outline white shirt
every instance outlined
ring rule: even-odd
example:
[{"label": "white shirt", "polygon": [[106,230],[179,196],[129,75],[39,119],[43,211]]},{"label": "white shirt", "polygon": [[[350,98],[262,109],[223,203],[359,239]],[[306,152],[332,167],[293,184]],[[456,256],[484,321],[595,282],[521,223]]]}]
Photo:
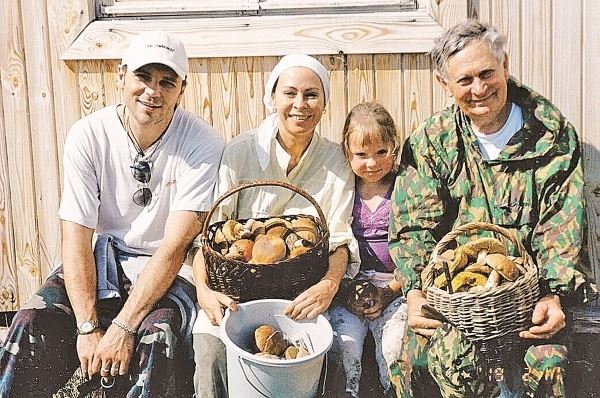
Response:
[{"label": "white shirt", "polygon": [[508,119],[503,126],[498,132],[491,134],[483,134],[473,130],[476,136],[484,159],[489,160],[493,160],[497,158],[502,150],[504,149],[512,136],[518,132],[523,126],[522,110],[519,106],[513,103],[511,109]]},{"label": "white shirt", "polygon": [[[109,106],[76,122],[69,132],[64,148],[64,182],[59,215],[62,220],[70,221],[95,230],[95,234],[109,234],[113,236],[117,247],[125,252],[144,256],[138,258],[132,257],[131,265],[122,264],[126,275],[134,282],[148,260],[162,242],[167,216],[174,211],[208,211],[213,203],[215,184],[224,141],[211,126],[193,114],[178,107],[168,128],[156,149],[149,148],[145,153],[151,153],[152,171],[150,180],[146,186],[152,191],[152,201],[148,207],[140,207],[133,202],[132,196],[142,185],[133,177],[130,167],[137,153],[132,145],[117,115],[116,106]],[[191,267],[182,267],[179,275],[191,280]]]}]

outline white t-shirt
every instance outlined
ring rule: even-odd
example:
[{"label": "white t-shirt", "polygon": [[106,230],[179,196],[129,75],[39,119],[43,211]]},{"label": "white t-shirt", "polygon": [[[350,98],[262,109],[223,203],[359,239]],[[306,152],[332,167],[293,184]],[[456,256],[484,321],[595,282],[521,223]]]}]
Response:
[{"label": "white t-shirt", "polygon": [[504,149],[512,136],[518,132],[523,126],[522,110],[519,106],[513,103],[511,109],[509,116],[503,127],[498,132],[491,134],[483,134],[474,130],[480,149],[485,160],[493,160],[497,158],[502,150]]},{"label": "white t-shirt", "polygon": [[[144,153],[151,154],[152,172],[150,180],[146,185],[152,191],[152,201],[148,207],[137,206],[132,200],[133,194],[143,185],[134,179],[130,166],[137,153],[118,118],[116,106],[108,106],[76,122],[71,129],[66,140],[64,151],[64,179],[59,216],[63,220],[70,221],[95,230],[95,234],[110,234],[115,238],[116,246],[124,252],[152,256],[163,239],[165,221],[171,211],[208,211],[212,205],[218,168],[225,142],[211,126],[190,112],[177,108],[172,121],[156,148],[148,148]],[[134,282],[148,260],[146,257],[132,257],[131,264],[122,264],[126,275]],[[183,266],[180,272],[181,276],[191,279],[191,268]]]}]

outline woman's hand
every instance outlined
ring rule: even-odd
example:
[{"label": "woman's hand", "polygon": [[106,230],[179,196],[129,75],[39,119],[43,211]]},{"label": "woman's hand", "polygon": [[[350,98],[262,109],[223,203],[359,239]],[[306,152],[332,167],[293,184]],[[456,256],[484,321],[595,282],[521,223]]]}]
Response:
[{"label": "woman's hand", "polygon": [[534,326],[531,327],[527,330],[521,331],[519,335],[521,338],[532,339],[548,339],[552,337],[566,326],[565,315],[561,308],[560,299],[557,295],[548,295],[543,297],[537,302],[532,315],[532,322]]},{"label": "woman's hand", "polygon": [[238,307],[236,302],[228,296],[222,293],[212,290],[205,284],[199,284],[197,287],[197,293],[198,303],[210,321],[212,325],[219,326],[222,320],[224,312],[224,308],[228,308],[233,311],[237,311]]},{"label": "woman's hand", "polygon": [[413,289],[408,292],[407,297],[407,304],[408,324],[414,333],[424,336],[428,338],[432,336],[434,332],[442,323],[439,321],[425,317],[421,311],[421,307],[428,303],[422,291],[418,289]]},{"label": "woman's hand", "polygon": [[324,278],[316,284],[304,291],[291,302],[286,309],[285,314],[291,318],[297,320],[309,319],[313,318],[327,310],[331,304],[335,295],[340,285],[331,279]]}]

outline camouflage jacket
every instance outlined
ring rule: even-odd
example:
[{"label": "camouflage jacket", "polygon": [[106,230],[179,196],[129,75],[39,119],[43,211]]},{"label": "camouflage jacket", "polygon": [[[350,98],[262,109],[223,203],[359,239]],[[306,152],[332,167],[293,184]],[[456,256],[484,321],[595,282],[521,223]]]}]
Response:
[{"label": "camouflage jacket", "polygon": [[[524,126],[510,140],[496,160],[484,160],[468,119],[455,104],[427,119],[405,142],[401,158],[401,166],[394,188],[389,236],[390,253],[397,267],[395,273],[405,292],[421,287],[420,272],[428,262],[430,254],[438,241],[455,227],[471,221],[483,221],[508,228],[521,240],[538,266],[542,292],[574,297],[573,293],[578,292],[576,301],[588,301],[595,298],[595,288],[581,262],[585,217],[581,147],[575,130],[555,106],[542,96],[511,78],[508,84],[508,99],[522,108]],[[480,235],[490,235],[484,230]]]}]

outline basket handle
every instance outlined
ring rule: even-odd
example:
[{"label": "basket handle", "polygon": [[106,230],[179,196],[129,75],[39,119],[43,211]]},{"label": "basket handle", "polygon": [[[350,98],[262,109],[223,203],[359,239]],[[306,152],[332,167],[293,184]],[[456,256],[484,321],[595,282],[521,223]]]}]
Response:
[{"label": "basket handle", "polygon": [[476,229],[485,230],[495,232],[504,236],[516,247],[519,254],[523,259],[525,268],[533,267],[533,261],[521,242],[515,238],[513,234],[508,229],[492,224],[484,222],[470,222],[457,227],[445,235],[436,245],[433,250],[429,263],[424,269],[421,274],[422,286],[425,289],[433,285],[434,279],[434,273],[433,271],[435,264],[439,262],[439,255],[448,244],[455,240],[459,235],[464,234]]},{"label": "basket handle", "polygon": [[328,228],[326,223],[324,214],[320,206],[310,194],[304,190],[294,185],[276,180],[260,180],[241,184],[240,184],[230,189],[219,197],[215,202],[204,221],[202,229],[202,235],[207,236],[207,233],[210,221],[219,204],[228,197],[244,189],[261,186],[279,186],[293,191],[299,194],[309,201],[313,207],[315,207],[319,217],[319,223],[321,226],[322,230],[325,235],[328,233]]}]

